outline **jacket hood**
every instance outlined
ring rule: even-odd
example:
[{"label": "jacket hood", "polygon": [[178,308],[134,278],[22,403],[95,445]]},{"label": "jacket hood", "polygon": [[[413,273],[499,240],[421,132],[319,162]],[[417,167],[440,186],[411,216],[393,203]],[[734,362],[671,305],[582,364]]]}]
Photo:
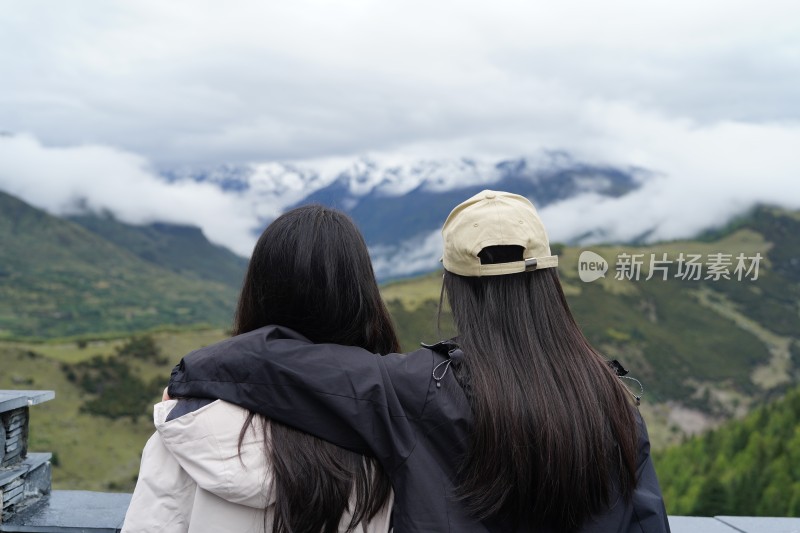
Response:
[{"label": "jacket hood", "polygon": [[[165,446],[199,487],[225,500],[241,505],[262,509],[273,503],[272,471],[265,454],[263,423],[261,417],[254,417],[252,425],[246,432],[239,451],[239,436],[248,415],[248,411],[232,404],[218,400],[172,420],[167,420],[169,413],[177,404],[177,400],[170,400],[154,405],[154,424]],[[267,424],[267,438],[271,435]]]}]

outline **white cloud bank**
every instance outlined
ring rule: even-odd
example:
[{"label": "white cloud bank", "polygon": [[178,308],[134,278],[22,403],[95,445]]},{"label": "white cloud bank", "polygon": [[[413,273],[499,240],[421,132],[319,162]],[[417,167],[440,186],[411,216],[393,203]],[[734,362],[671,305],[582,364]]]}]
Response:
[{"label": "white cloud bank", "polygon": [[189,182],[167,183],[154,173],[144,158],[112,148],[101,146],[83,146],[67,148],[47,148],[30,136],[0,137],[0,189],[54,214],[70,214],[86,209],[97,212],[109,209],[118,219],[136,224],[158,221],[198,225],[212,241],[225,245],[243,255],[249,255],[254,241],[250,231],[258,224],[245,199],[237,195],[223,193],[214,185]]},{"label": "white cloud bank", "polygon": [[620,198],[605,198],[586,195],[548,206],[542,213],[553,239],[567,241],[589,232],[595,231],[594,240],[625,241],[647,234],[649,241],[691,237],[703,230],[719,226],[757,203],[767,203],[800,210],[800,149],[800,123],[748,123],[728,121],[706,125],[687,120],[670,120],[651,113],[643,113],[619,106],[597,106],[588,114],[595,123],[607,125],[604,134],[585,144],[577,153],[600,155],[612,164],[641,166],[658,174],[646,182],[644,187]]}]

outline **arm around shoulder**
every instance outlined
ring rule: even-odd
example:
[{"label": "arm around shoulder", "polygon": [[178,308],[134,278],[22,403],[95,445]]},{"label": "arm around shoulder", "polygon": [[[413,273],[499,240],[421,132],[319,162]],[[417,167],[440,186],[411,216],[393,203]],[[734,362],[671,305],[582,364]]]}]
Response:
[{"label": "arm around shoulder", "polygon": [[[432,356],[413,357],[399,354],[379,356],[357,347],[312,343],[287,328],[268,326],[193,352],[185,357],[173,371],[169,388],[170,397],[189,396],[222,399],[282,422],[356,452],[376,456],[389,471],[413,450],[416,436],[410,420],[419,414],[405,399],[413,397],[422,405],[430,383]],[[396,389],[392,378],[401,373],[413,373],[415,378],[403,380],[403,386]],[[408,383],[414,390],[407,390]]]}]

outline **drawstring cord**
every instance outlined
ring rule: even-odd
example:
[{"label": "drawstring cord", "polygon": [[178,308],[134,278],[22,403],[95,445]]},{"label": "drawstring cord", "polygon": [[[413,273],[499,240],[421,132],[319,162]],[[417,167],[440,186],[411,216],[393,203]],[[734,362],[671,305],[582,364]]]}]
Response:
[{"label": "drawstring cord", "polygon": [[[436,387],[441,389],[441,381],[446,375],[450,367],[450,364],[455,360],[458,364],[460,359],[463,359],[464,355],[460,348],[454,347],[448,351],[448,359],[437,364],[434,368],[432,374],[433,379],[436,381]],[[437,376],[437,373],[444,364],[444,369]]]},{"label": "drawstring cord", "polygon": [[[450,366],[452,359],[448,359],[441,362],[434,367],[432,374],[433,379],[436,381],[436,387],[439,388],[441,387],[441,381],[445,376]],[[437,371],[442,365],[446,365],[440,376],[437,376]]]},{"label": "drawstring cord", "polygon": [[644,389],[642,383],[638,379],[630,377],[624,376],[617,376],[621,379],[625,379],[630,380],[635,382],[639,385],[640,391],[639,395],[636,394],[627,387],[624,388],[635,398],[636,406],[640,406],[641,401],[641,397],[642,397],[644,393]]},{"label": "drawstring cord", "polygon": [[619,379],[626,379],[634,382],[638,384],[640,389],[640,393],[638,396],[625,385],[625,390],[632,395],[636,402],[636,406],[640,406],[642,396],[644,395],[644,388],[641,382],[635,378],[627,376],[628,372],[618,360],[612,360],[607,362]]}]

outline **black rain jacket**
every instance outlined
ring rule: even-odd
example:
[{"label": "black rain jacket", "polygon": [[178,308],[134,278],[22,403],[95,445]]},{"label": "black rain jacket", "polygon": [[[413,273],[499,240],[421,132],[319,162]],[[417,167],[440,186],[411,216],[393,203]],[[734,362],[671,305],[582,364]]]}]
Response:
[{"label": "black rain jacket", "polygon": [[[395,495],[392,521],[395,532],[463,533],[512,531],[507,525],[472,519],[455,496],[458,463],[467,450],[472,417],[468,400],[449,367],[461,350],[441,350],[441,344],[410,353],[379,356],[357,347],[313,343],[288,328],[268,326],[195,351],[185,356],[172,372],[168,392],[171,397],[213,398],[228,401],[356,452],[377,458],[391,479]],[[620,498],[604,513],[587,522],[580,533],[658,533],[670,531],[663,500],[651,458],[646,427],[637,410],[636,417],[639,424],[638,483],[630,503]]]}]

